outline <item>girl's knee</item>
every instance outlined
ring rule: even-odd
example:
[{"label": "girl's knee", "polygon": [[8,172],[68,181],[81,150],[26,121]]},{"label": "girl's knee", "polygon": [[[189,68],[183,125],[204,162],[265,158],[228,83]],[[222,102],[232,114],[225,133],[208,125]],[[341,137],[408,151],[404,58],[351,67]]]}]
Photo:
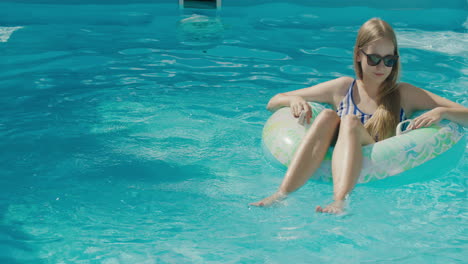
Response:
[{"label": "girl's knee", "polygon": [[339,135],[342,136],[341,135],[345,137],[350,136],[358,136],[358,140],[360,141],[361,145],[365,145],[373,143],[375,143],[375,141],[361,122],[360,118],[354,115],[347,115],[343,117],[342,117],[340,125]]},{"label": "girl's knee", "polygon": [[313,123],[313,127],[307,131],[305,139],[309,139],[313,138],[317,135],[322,138],[330,135],[332,136],[337,133],[339,125],[340,119],[334,110],[330,109],[325,109],[316,117]]},{"label": "girl's knee", "polygon": [[317,120],[319,120],[322,122],[328,122],[326,123],[335,122],[339,122],[340,120],[339,116],[337,114],[334,110],[330,109],[325,109],[317,116]]},{"label": "girl's knee", "polygon": [[346,115],[341,118],[341,122],[340,126],[341,130],[351,131],[355,131],[363,126],[360,120],[357,116],[353,115]]}]

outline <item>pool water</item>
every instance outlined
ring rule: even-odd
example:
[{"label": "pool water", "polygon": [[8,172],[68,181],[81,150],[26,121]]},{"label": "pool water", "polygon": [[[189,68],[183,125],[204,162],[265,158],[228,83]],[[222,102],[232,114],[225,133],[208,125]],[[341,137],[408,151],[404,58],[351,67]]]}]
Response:
[{"label": "pool water", "polygon": [[314,207],[331,201],[332,185],[311,181],[278,206],[271,208],[252,208],[247,205],[272,193],[280,183],[284,172],[267,163],[261,148],[261,130],[270,113],[264,108],[270,97],[278,93],[309,86],[340,76],[354,76],[351,53],[358,27],[370,17],[380,17],[394,25],[399,41],[403,72],[401,79],[468,106],[467,29],[466,6],[428,9],[352,6],[315,6],[299,2],[225,5],[218,13],[211,11],[180,11],[174,2],[126,4],[122,1],[100,4],[70,2],[64,6],[56,1],[0,2],[0,136],[0,176],[0,263],[393,263],[463,263],[467,255],[467,202],[468,150],[454,169],[434,179],[422,179],[418,182],[387,187],[359,184],[351,195],[348,213],[342,216],[315,214]]}]

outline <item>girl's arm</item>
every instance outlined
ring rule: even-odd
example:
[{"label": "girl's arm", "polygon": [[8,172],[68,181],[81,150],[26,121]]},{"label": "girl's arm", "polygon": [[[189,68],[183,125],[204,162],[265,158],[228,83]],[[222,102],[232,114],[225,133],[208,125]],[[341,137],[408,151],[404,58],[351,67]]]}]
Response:
[{"label": "girl's arm", "polygon": [[458,123],[464,126],[468,126],[468,108],[423,89],[414,86],[403,82],[400,87],[402,105],[409,115],[414,111],[423,110],[431,110],[416,118],[415,117],[413,128],[417,128],[430,126],[432,124],[437,123],[442,119],[447,119]]},{"label": "girl's arm", "polygon": [[300,101],[313,101],[331,104],[331,105],[335,106],[336,100],[341,100],[340,96],[343,92],[343,87],[349,86],[353,79],[349,77],[341,77],[336,79],[315,85],[310,87],[288,92],[278,94],[271,98],[266,108],[271,111],[275,111],[281,107],[290,106],[293,104],[297,104]]},{"label": "girl's arm", "polygon": [[448,119],[458,123],[466,127],[468,126],[468,108],[465,107],[461,108],[446,108],[440,107],[443,108],[439,111],[442,111],[442,118],[444,119]]}]

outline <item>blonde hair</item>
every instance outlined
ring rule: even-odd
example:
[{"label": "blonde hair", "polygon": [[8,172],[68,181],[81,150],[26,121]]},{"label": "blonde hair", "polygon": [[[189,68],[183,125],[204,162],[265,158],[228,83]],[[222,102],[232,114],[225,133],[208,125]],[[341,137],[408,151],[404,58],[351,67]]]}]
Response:
[{"label": "blonde hair", "polygon": [[[365,126],[369,133],[378,141],[393,136],[395,128],[399,122],[400,112],[400,96],[397,83],[399,77],[400,65],[399,60],[393,66],[390,74],[381,85],[379,96],[379,106],[371,118],[366,122]],[[362,80],[363,78],[363,73],[361,63],[357,61],[357,57],[360,51],[372,42],[381,39],[387,39],[393,42],[394,48],[394,55],[400,56],[399,55],[396,37],[392,27],[386,22],[378,18],[372,18],[363,24],[359,30],[358,33],[354,49],[354,67],[357,77]]]}]

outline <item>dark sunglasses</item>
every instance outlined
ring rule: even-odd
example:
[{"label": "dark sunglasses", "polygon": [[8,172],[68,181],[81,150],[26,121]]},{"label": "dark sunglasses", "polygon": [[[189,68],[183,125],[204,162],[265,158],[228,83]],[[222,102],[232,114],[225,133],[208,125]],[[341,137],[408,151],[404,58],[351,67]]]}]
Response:
[{"label": "dark sunglasses", "polygon": [[381,56],[376,54],[367,54],[362,50],[360,50],[363,54],[367,56],[367,64],[370,66],[374,66],[378,65],[381,61],[382,60],[384,61],[384,65],[387,67],[393,67],[396,63],[398,60],[399,56],[393,55],[388,55],[384,57]]}]

